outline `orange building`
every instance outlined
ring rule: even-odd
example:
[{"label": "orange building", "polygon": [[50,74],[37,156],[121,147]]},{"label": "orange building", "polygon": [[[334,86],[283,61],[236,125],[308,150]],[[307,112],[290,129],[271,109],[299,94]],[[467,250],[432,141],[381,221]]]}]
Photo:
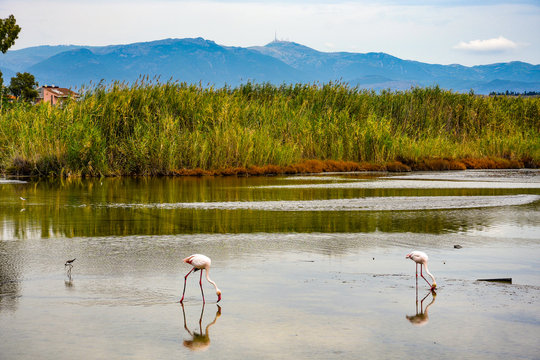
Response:
[{"label": "orange building", "polygon": [[36,102],[49,102],[53,105],[61,104],[65,99],[70,98],[78,98],[79,94],[69,89],[65,88],[61,88],[57,86],[51,85],[53,86],[42,86],[37,89],[39,94]]}]

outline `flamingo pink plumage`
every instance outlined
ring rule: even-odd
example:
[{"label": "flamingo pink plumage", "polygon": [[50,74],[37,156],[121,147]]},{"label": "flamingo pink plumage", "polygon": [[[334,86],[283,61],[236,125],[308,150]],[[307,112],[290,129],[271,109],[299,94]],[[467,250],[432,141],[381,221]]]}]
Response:
[{"label": "flamingo pink plumage", "polygon": [[211,264],[211,259],[204,255],[198,254],[194,254],[182,260],[187,263],[194,267],[186,274],[185,279],[183,293],[180,303],[183,303],[185,293],[187,278],[193,271],[201,271],[200,280],[199,282],[203,300],[203,304],[205,301],[204,294],[202,284],[202,274],[203,270],[206,270],[206,277],[207,281],[211,283],[215,288],[218,298],[217,302],[221,301],[221,292],[214,281],[209,278],[209,272]]},{"label": "flamingo pink plumage", "polygon": [[[406,255],[406,258],[408,258],[412,260],[416,263],[416,277],[418,277],[418,264],[420,264],[421,273],[421,277],[426,281],[431,288],[432,290],[436,288],[436,282],[434,277],[429,271],[427,265],[428,261],[428,257],[427,254],[421,251],[413,251]],[[427,273],[431,278],[433,282],[431,285],[428,280],[423,276],[422,269],[422,264],[425,268]]]}]

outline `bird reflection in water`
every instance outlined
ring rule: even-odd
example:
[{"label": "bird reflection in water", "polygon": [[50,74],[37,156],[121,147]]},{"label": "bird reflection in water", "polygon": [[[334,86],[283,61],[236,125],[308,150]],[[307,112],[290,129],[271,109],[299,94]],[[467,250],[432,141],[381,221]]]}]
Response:
[{"label": "bird reflection in water", "polygon": [[221,315],[221,307],[217,304],[217,311],[214,320],[206,326],[204,332],[202,328],[202,323],[205,305],[203,304],[199,321],[199,326],[198,330],[191,331],[187,326],[186,321],[186,317],[183,303],[181,303],[182,307],[184,326],[185,329],[189,334],[192,338],[189,340],[184,340],[183,345],[187,348],[193,351],[203,351],[207,350],[210,345],[209,328],[215,324],[217,320]]},{"label": "bird reflection in water", "polygon": [[73,286],[73,280],[71,274],[69,274],[64,281],[65,287],[68,288],[72,288]]},{"label": "bird reflection in water", "polygon": [[[418,287],[416,287],[416,315],[406,315],[406,318],[414,325],[418,326],[422,326],[428,323],[429,319],[428,312],[429,307],[432,306],[435,301],[437,295],[435,291],[431,290],[424,296],[420,302],[420,307],[419,309],[418,292]],[[426,305],[424,310],[424,301],[430,296],[428,295],[432,295],[432,299],[430,303]]]}]

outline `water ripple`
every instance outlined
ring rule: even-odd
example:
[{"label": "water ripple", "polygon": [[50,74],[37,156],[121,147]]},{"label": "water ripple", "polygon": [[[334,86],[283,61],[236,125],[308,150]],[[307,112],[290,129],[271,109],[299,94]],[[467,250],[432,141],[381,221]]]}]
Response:
[{"label": "water ripple", "polygon": [[288,201],[262,201],[212,202],[151,203],[147,204],[133,204],[119,203],[104,205],[108,207],[123,208],[146,208],[169,209],[234,210],[294,211],[380,211],[458,209],[524,205],[540,200],[540,195],[511,195],[509,196],[427,196],[405,197],[380,197],[322,200]]},{"label": "water ripple", "polygon": [[0,185],[3,184],[23,184],[27,183],[26,181],[18,180],[4,179],[0,179]]},{"label": "water ripple", "polygon": [[261,188],[274,189],[278,188],[283,189],[287,188],[302,189],[322,188],[345,189],[536,189],[540,188],[540,182],[521,182],[499,181],[449,181],[427,180],[414,180],[387,180],[375,181],[369,180],[349,182],[331,183],[324,183],[320,184],[316,183],[284,185],[274,185],[258,186],[255,188]]}]

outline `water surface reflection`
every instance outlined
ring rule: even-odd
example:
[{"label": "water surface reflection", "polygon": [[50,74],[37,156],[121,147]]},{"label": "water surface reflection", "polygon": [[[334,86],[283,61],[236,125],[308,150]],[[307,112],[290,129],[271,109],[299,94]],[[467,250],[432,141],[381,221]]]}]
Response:
[{"label": "water surface reflection", "polygon": [[[464,172],[399,175],[379,174],[353,174],[310,177],[210,178],[156,178],[14,182],[0,181],[0,352],[2,359],[71,358],[83,355],[89,358],[163,359],[188,357],[195,350],[199,359],[336,359],[425,357],[483,359],[537,358],[540,323],[537,301],[540,295],[540,172]],[[213,259],[213,276],[225,293],[226,316],[221,317],[221,308],[187,303],[180,318],[178,300],[186,270],[182,258],[201,251]],[[428,252],[441,291],[435,308],[436,293],[417,293],[416,313],[411,313],[413,273],[402,255],[413,248]],[[474,281],[479,278],[513,277],[514,283],[501,285]],[[62,264],[77,257],[72,276]]]},{"label": "water surface reflection", "polygon": [[212,322],[208,323],[204,329],[204,332],[202,325],[205,307],[204,302],[201,309],[200,317],[198,323],[198,329],[194,330],[190,330],[187,325],[186,320],[185,308],[183,303],[181,303],[182,309],[183,318],[183,322],[184,328],[191,337],[189,340],[183,340],[183,345],[187,348],[192,351],[203,351],[207,350],[210,345],[210,339],[209,328],[215,324],[217,320],[221,315],[221,307],[216,304],[217,308],[217,311]]},{"label": "water surface reflection", "polygon": [[[459,231],[478,230],[506,218],[516,221],[539,221],[540,171],[512,172],[497,171],[480,173],[470,172],[444,173],[432,173],[428,175],[390,176],[386,174],[356,174],[324,176],[233,178],[153,178],[73,179],[57,181],[41,180],[34,182],[0,181],[0,238],[4,240],[73,237],[226,233],[335,232],[409,232],[439,234]],[[519,207],[519,216],[512,216]],[[28,200],[20,201],[22,195]]]},{"label": "water surface reflection", "polygon": [[[432,290],[428,291],[423,298],[419,302],[418,297],[418,285],[416,288],[416,315],[406,315],[406,318],[414,325],[418,326],[422,326],[427,324],[429,320],[428,311],[429,307],[433,305],[435,301],[437,295],[436,291]],[[426,306],[424,310],[424,302],[431,294],[431,301]],[[418,306],[420,302],[420,307]]]}]

